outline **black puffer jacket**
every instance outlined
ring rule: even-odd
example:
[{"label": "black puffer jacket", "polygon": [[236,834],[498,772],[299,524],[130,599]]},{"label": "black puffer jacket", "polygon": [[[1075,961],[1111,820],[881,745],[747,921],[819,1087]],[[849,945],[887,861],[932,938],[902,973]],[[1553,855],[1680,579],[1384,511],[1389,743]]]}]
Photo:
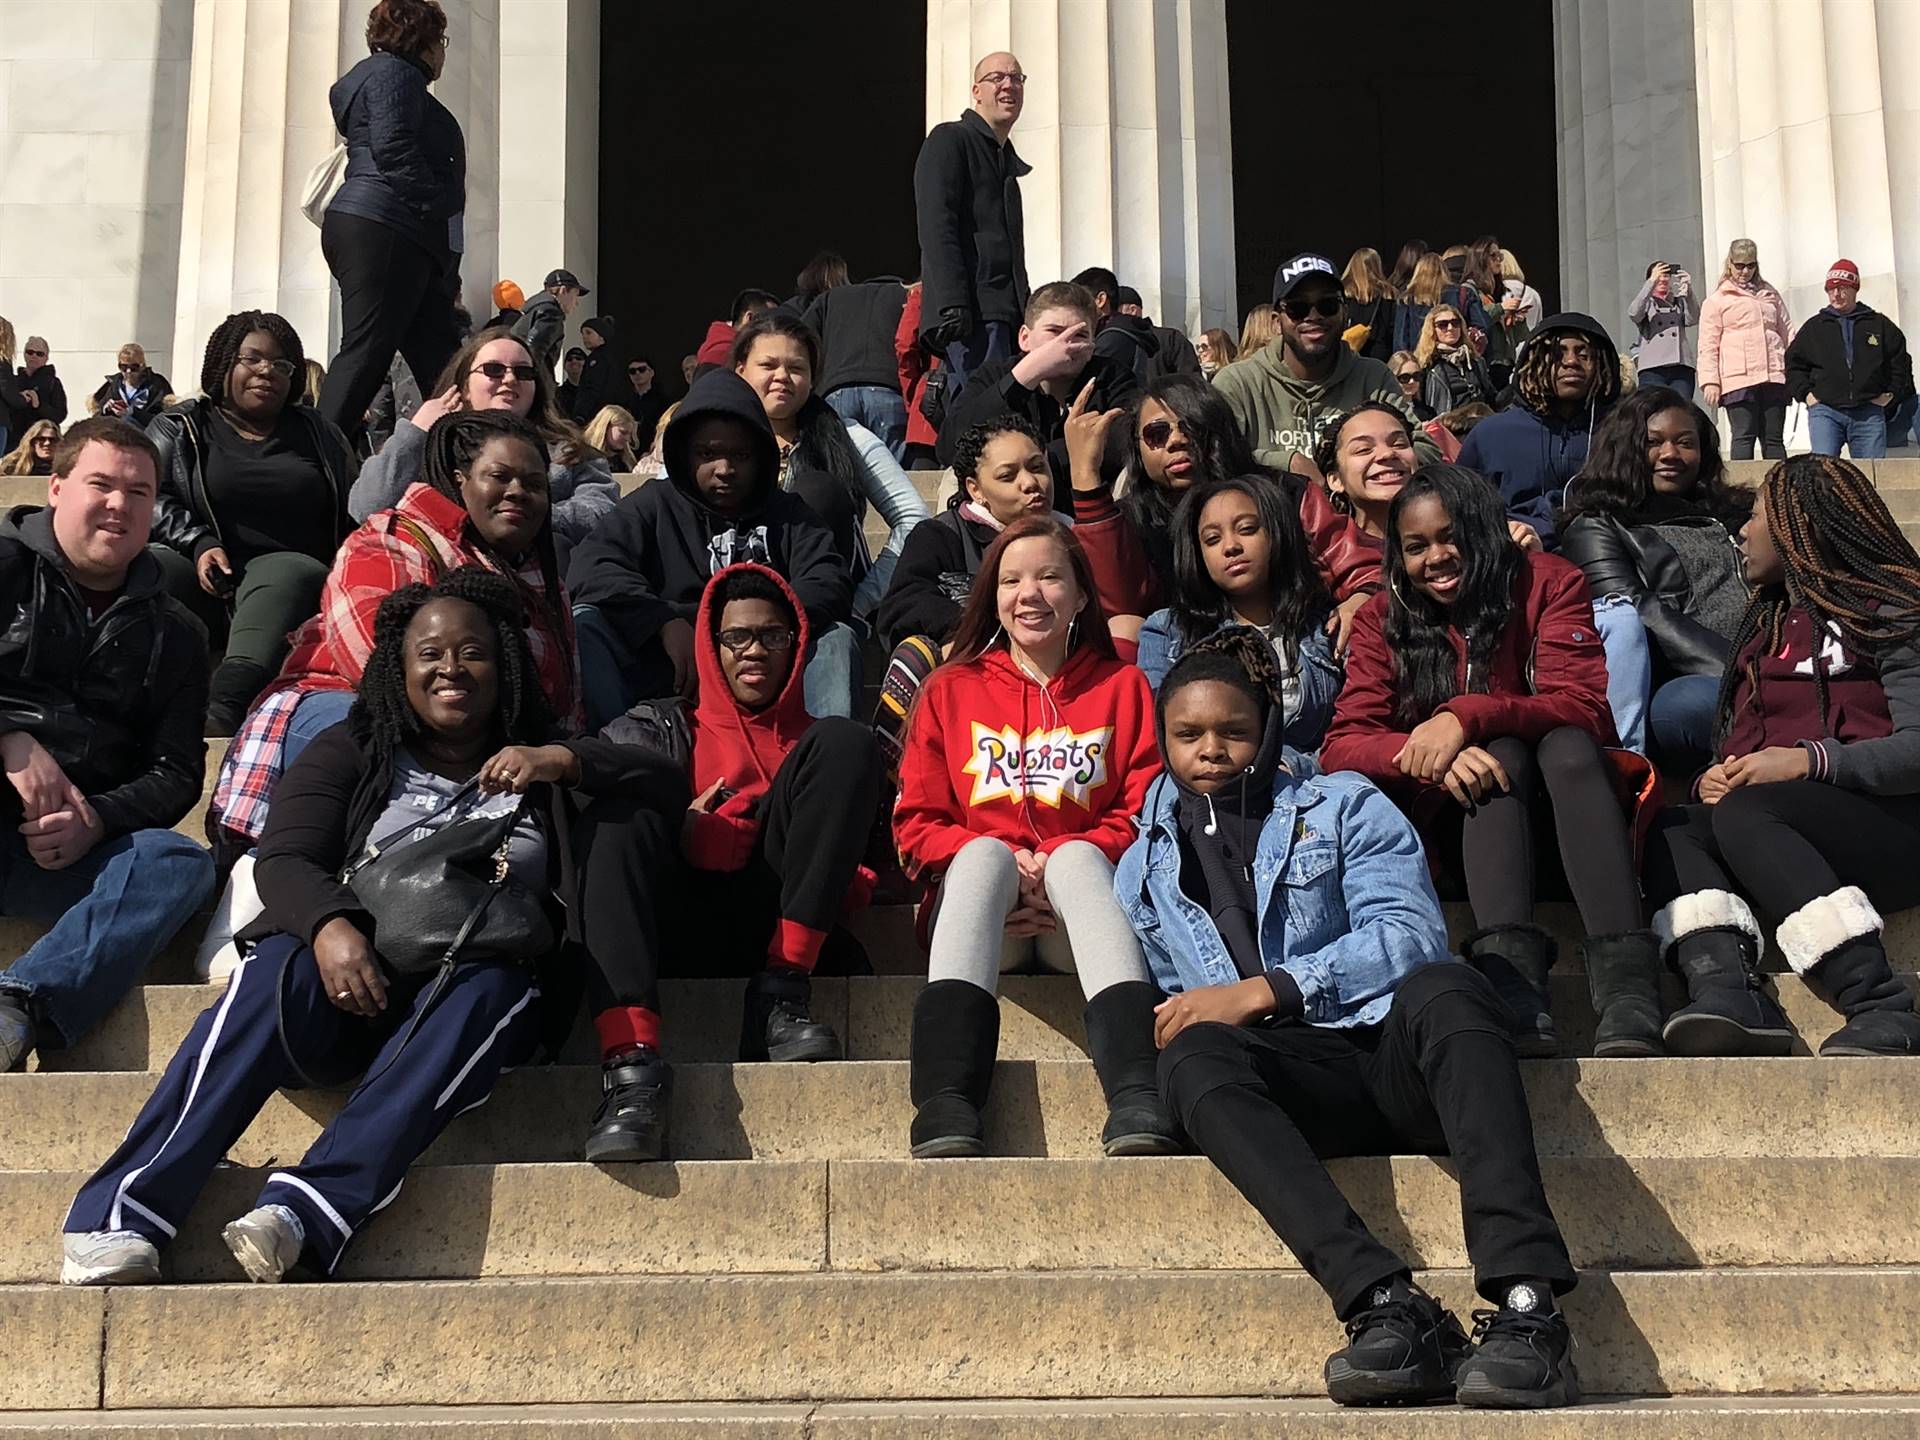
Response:
[{"label": "black puffer jacket", "polygon": [[[143,551],[131,565],[123,593],[96,622],[71,581],[51,528],[51,511],[22,505],[0,522],[0,731],[22,730],[34,736],[89,799],[110,837],[174,825],[201,795],[206,751],[203,736],[210,670],[206,638],[198,622],[166,593],[159,564]],[[21,805],[12,786],[0,787],[5,814],[17,818]]]},{"label": "black puffer jacket", "polygon": [[[223,544],[217,517],[211,511],[204,476],[206,442],[201,432],[208,423],[221,423],[212,414],[212,402],[202,397],[166,410],[148,426],[148,435],[161,453],[159,492],[154,509],[152,540],[196,561],[204,551]],[[313,428],[317,451],[323,458],[337,513],[336,543],[357,527],[347,510],[347,500],[358,468],[344,435],[315,409],[291,404],[285,414]]]},{"label": "black puffer jacket", "polygon": [[[68,400],[63,386],[52,363],[46,363],[30,374],[23,369],[12,373],[13,387],[22,398],[16,407],[10,395],[6,395],[11,415],[8,427],[10,435],[9,447],[16,444],[29,426],[39,420],[48,420],[63,426],[68,414]],[[25,402],[24,397],[29,392],[39,395],[39,406],[34,406]],[[0,384],[0,395],[4,395],[6,387]]]},{"label": "black puffer jacket", "polygon": [[923,281],[922,336],[941,326],[943,311],[962,310],[977,324],[987,320],[1019,325],[1030,293],[1024,257],[1024,221],[1018,180],[1032,170],[1009,143],[1002,145],[987,122],[969,108],[957,121],[936,125],[922,145],[914,170],[914,192]]},{"label": "black puffer jacket", "polygon": [[[1582,567],[1595,600],[1618,594],[1631,599],[1666,675],[1721,675],[1731,655],[1728,640],[1689,614],[1693,599],[1689,578],[1677,554],[1652,525],[1632,525],[1616,515],[1589,513],[1564,521],[1560,536],[1560,555]],[[1703,512],[1696,518],[1674,516],[1661,521],[1668,525],[1696,525],[1732,545],[1732,537],[1720,521]]]},{"label": "black puffer jacket", "polygon": [[329,101],[335,124],[347,147],[346,177],[328,210],[384,223],[415,241],[445,265],[464,247],[456,220],[464,213],[466,160],[463,134],[454,115],[429,92],[429,73],[417,62],[387,53],[373,53],[362,60],[330,88]]}]

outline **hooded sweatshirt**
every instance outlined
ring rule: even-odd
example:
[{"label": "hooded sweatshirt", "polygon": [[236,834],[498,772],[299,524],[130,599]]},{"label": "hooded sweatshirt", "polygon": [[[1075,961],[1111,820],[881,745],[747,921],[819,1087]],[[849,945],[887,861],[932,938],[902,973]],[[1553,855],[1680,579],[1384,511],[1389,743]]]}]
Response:
[{"label": "hooded sweatshirt", "polygon": [[[1521,402],[1482,421],[1467,437],[1457,462],[1480,473],[1501,490],[1510,516],[1532,525],[1548,550],[1558,549],[1556,514],[1564,506],[1566,487],[1585,465],[1594,429],[1610,408],[1591,401],[1571,418],[1551,409],[1540,414]],[[1559,334],[1579,334],[1590,340],[1599,366],[1618,371],[1618,354],[1608,333],[1589,316],[1569,311],[1548,318],[1527,345],[1552,345]]]},{"label": "hooded sweatshirt", "polygon": [[1285,471],[1297,453],[1311,457],[1331,419],[1369,400],[1387,403],[1405,415],[1423,464],[1441,459],[1387,365],[1340,345],[1332,372],[1324,383],[1298,378],[1284,365],[1285,343],[1277,340],[1250,357],[1221,368],[1214,377],[1215,389],[1226,399],[1260,463]]},{"label": "hooded sweatshirt", "polygon": [[[762,565],[748,563],[727,567],[713,576],[701,598],[695,629],[695,657],[699,681],[699,698],[688,720],[692,738],[691,792],[698,796],[717,781],[732,793],[719,809],[725,813],[751,813],[765,796],[782,764],[815,719],[805,710],[802,660],[811,636],[807,617],[791,587],[776,572]],[[775,582],[798,616],[798,634],[787,679],[775,701],[764,710],[751,711],[739,703],[726,680],[714,633],[716,596],[725,578],[751,570]]]},{"label": "hooded sweatshirt", "polygon": [[1095,355],[1107,357],[1132,372],[1141,386],[1162,372],[1160,366],[1162,346],[1161,337],[1153,326],[1143,317],[1116,313],[1105,318],[1100,325],[1094,347]]},{"label": "hooded sweatshirt", "polygon": [[[791,586],[815,634],[850,618],[853,580],[827,526],[799,495],[778,488],[779,449],[759,398],[745,381],[726,368],[698,377],[667,428],[663,445],[667,476],[624,496],[602,525],[573,551],[567,583],[577,604],[597,606],[612,621],[629,647],[644,646],[673,618],[693,623],[709,578],[729,564],[751,561],[767,565]],[[718,416],[740,421],[752,437],[756,472],[755,487],[738,514],[728,517],[712,509],[698,491],[690,453],[691,439],[702,420]]]},{"label": "hooded sweatshirt", "polygon": [[1140,670],[1086,647],[1073,653],[1053,680],[1043,685],[1023,671],[1004,648],[996,648],[969,662],[942,666],[928,679],[919,696],[908,729],[894,820],[896,842],[910,874],[940,874],[963,846],[984,835],[1046,855],[1070,840],[1086,839],[1116,863],[1136,835],[1133,820],[1159,767],[1151,693]]}]

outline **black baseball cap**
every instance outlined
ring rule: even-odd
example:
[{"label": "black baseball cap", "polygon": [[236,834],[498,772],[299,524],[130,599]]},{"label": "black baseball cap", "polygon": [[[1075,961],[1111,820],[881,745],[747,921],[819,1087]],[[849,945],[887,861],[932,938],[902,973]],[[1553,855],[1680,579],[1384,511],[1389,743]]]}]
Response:
[{"label": "black baseball cap", "polygon": [[564,361],[571,361],[576,359],[585,360],[588,356],[587,352],[583,347],[575,346],[567,349],[564,356]]},{"label": "black baseball cap", "polygon": [[549,272],[544,281],[544,288],[550,289],[560,285],[576,289],[583,296],[590,293],[576,275],[569,270],[562,268]]},{"label": "black baseball cap", "polygon": [[1340,283],[1339,273],[1330,258],[1316,253],[1304,252],[1291,258],[1276,270],[1273,286],[1273,302],[1277,304],[1315,275],[1324,275],[1334,281],[1337,288]]}]

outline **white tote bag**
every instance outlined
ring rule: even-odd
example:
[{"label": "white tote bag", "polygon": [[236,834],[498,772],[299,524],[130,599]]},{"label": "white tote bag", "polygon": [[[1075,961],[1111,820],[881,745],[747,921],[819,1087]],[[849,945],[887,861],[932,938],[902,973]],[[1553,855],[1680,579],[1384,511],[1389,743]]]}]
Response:
[{"label": "white tote bag", "polygon": [[347,166],[347,146],[342,141],[309,172],[302,194],[301,211],[314,226],[322,226],[327,208],[344,183]]},{"label": "white tote bag", "polygon": [[234,938],[260,917],[265,908],[254,883],[254,855],[246,854],[236,862],[194,959],[194,968],[198,979],[224,985],[241,957],[241,943]]}]

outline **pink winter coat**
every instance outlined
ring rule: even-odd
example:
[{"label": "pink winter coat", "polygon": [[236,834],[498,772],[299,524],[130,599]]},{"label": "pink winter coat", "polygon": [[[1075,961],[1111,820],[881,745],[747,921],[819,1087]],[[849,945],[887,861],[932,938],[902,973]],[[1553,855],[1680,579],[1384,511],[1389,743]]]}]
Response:
[{"label": "pink winter coat", "polygon": [[1763,383],[1785,383],[1785,356],[1790,337],[1788,315],[1784,300],[1775,288],[1764,282],[1750,292],[1729,278],[1723,279],[1702,306],[1699,323],[1697,382],[1700,387],[1716,386],[1723,395]]}]

